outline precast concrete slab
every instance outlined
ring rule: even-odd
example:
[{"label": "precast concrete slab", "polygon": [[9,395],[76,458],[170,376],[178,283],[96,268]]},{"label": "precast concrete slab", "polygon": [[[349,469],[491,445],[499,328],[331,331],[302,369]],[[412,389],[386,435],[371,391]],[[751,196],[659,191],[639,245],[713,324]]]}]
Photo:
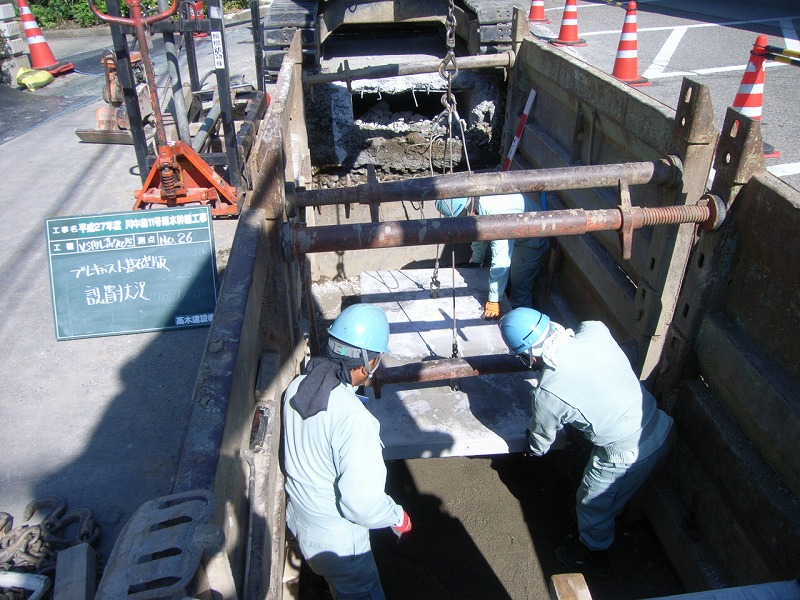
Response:
[{"label": "precast concrete slab", "polygon": [[[504,454],[523,451],[530,412],[530,396],[537,372],[523,371],[517,373],[488,375],[459,379],[457,389],[453,389],[449,381],[382,385],[379,400],[373,388],[367,388],[367,407],[380,422],[385,460],[397,459]],[[390,355],[384,358],[385,366],[391,366],[452,357],[454,316],[459,358],[508,353],[496,321],[485,321],[482,316],[487,287],[488,269],[467,268],[454,270],[448,267],[439,269],[437,276],[440,286],[437,299],[431,297],[432,269],[374,271],[361,273],[361,301],[379,306],[385,310],[390,324]],[[504,297],[502,304],[503,313],[511,308]]]}]

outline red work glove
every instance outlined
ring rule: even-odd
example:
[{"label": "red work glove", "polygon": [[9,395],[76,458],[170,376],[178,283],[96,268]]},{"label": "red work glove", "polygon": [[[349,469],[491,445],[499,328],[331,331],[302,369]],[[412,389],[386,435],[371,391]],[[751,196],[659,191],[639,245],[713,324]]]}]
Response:
[{"label": "red work glove", "polygon": [[399,524],[392,526],[392,531],[397,535],[398,539],[402,539],[404,535],[411,531],[412,527],[411,521],[407,513],[404,510],[403,513],[402,518]]},{"label": "red work glove", "polygon": [[484,319],[497,319],[500,315],[500,306],[499,302],[487,301],[485,305]]}]

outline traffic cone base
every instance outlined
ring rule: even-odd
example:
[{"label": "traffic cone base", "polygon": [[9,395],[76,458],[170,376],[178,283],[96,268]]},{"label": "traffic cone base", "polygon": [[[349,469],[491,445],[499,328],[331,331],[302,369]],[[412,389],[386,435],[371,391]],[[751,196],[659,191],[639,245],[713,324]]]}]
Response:
[{"label": "traffic cone base", "polygon": [[763,141],[763,152],[764,158],[778,158],[781,156],[781,152],[777,150],[769,144]]},{"label": "traffic cone base", "polygon": [[566,40],[554,39],[548,40],[551,45],[558,46],[586,46],[588,45],[585,39],[579,38],[578,39],[565,41]]},{"label": "traffic cone base", "polygon": [[630,86],[644,86],[651,85],[650,81],[638,74],[638,44],[636,2],[632,1],[627,4],[626,13],[613,70],[611,75]]}]

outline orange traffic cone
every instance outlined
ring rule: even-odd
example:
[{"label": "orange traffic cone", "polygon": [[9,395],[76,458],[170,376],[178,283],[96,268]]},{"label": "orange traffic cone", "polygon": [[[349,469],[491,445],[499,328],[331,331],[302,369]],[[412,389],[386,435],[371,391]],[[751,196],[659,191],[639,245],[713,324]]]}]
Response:
[{"label": "orange traffic cone", "polygon": [[31,63],[31,67],[36,70],[44,70],[49,72],[53,75],[58,75],[73,70],[75,66],[70,63],[62,63],[57,61],[49,47],[33,14],[26,0],[18,0],[18,5],[29,48]]},{"label": "orange traffic cone", "polygon": [[[189,2],[189,14],[190,20],[198,20],[204,18],[204,5],[203,0],[197,0],[193,2]],[[208,37],[209,33],[202,31],[197,31],[192,34],[194,38],[199,38]]]},{"label": "orange traffic cone", "polygon": [[[764,85],[764,65],[767,41],[767,35],[759,34],[750,54],[749,60],[733,103],[732,108],[755,120],[761,121],[762,113]],[[779,152],[764,142],[764,158],[773,158],[781,156]]]},{"label": "orange traffic cone", "polygon": [[544,0],[531,0],[531,6],[529,12],[528,22],[546,23],[550,23],[550,20],[546,18],[544,10]]},{"label": "orange traffic cone", "polygon": [[577,0],[566,0],[566,2],[562,18],[560,30],[558,38],[554,40],[548,40],[551,44],[555,45],[582,46],[587,45],[585,40],[578,37],[577,12]]},{"label": "orange traffic cone", "polygon": [[638,54],[636,2],[632,1],[627,3],[627,8],[612,75],[618,79],[632,86],[640,86],[651,85],[651,81],[638,75]]}]

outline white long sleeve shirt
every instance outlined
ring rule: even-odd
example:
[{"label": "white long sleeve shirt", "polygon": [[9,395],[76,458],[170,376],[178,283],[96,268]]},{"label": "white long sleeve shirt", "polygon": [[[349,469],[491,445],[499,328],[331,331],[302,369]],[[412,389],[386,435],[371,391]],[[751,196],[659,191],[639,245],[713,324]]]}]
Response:
[{"label": "white long sleeve shirt", "polygon": [[386,472],[379,433],[379,423],[363,405],[350,385],[341,384],[331,391],[327,409],[304,420],[289,404],[304,376],[299,376],[287,387],[283,403],[283,429],[284,467],[288,499],[287,524],[297,537],[313,538],[313,546],[344,556],[361,554],[369,550],[369,529],[397,525],[402,521],[403,510],[385,492]]},{"label": "white long sleeve shirt", "polygon": [[621,463],[631,463],[648,456],[664,442],[672,424],[672,418],[658,408],[654,397],[643,387],[631,368],[627,358],[602,322],[588,321],[580,324],[574,338],[564,343],[556,352],[558,369],[544,368],[538,388],[532,393],[533,414],[530,424],[530,445],[534,454],[541,455],[547,452],[562,426],[569,424],[581,431],[583,435],[600,449],[605,460]]},{"label": "white long sleeve shirt", "polygon": [[[505,290],[509,277],[513,250],[515,243],[523,243],[527,240],[492,240],[489,244],[491,248],[491,264],[489,269],[488,290],[488,301],[499,302]],[[532,200],[522,194],[516,193],[514,194],[481,196],[478,205],[478,214],[484,216],[506,214],[514,214],[534,211],[536,207]],[[475,262],[482,262],[483,256],[482,250],[475,253],[479,246],[473,245],[473,251],[475,258]]]}]

